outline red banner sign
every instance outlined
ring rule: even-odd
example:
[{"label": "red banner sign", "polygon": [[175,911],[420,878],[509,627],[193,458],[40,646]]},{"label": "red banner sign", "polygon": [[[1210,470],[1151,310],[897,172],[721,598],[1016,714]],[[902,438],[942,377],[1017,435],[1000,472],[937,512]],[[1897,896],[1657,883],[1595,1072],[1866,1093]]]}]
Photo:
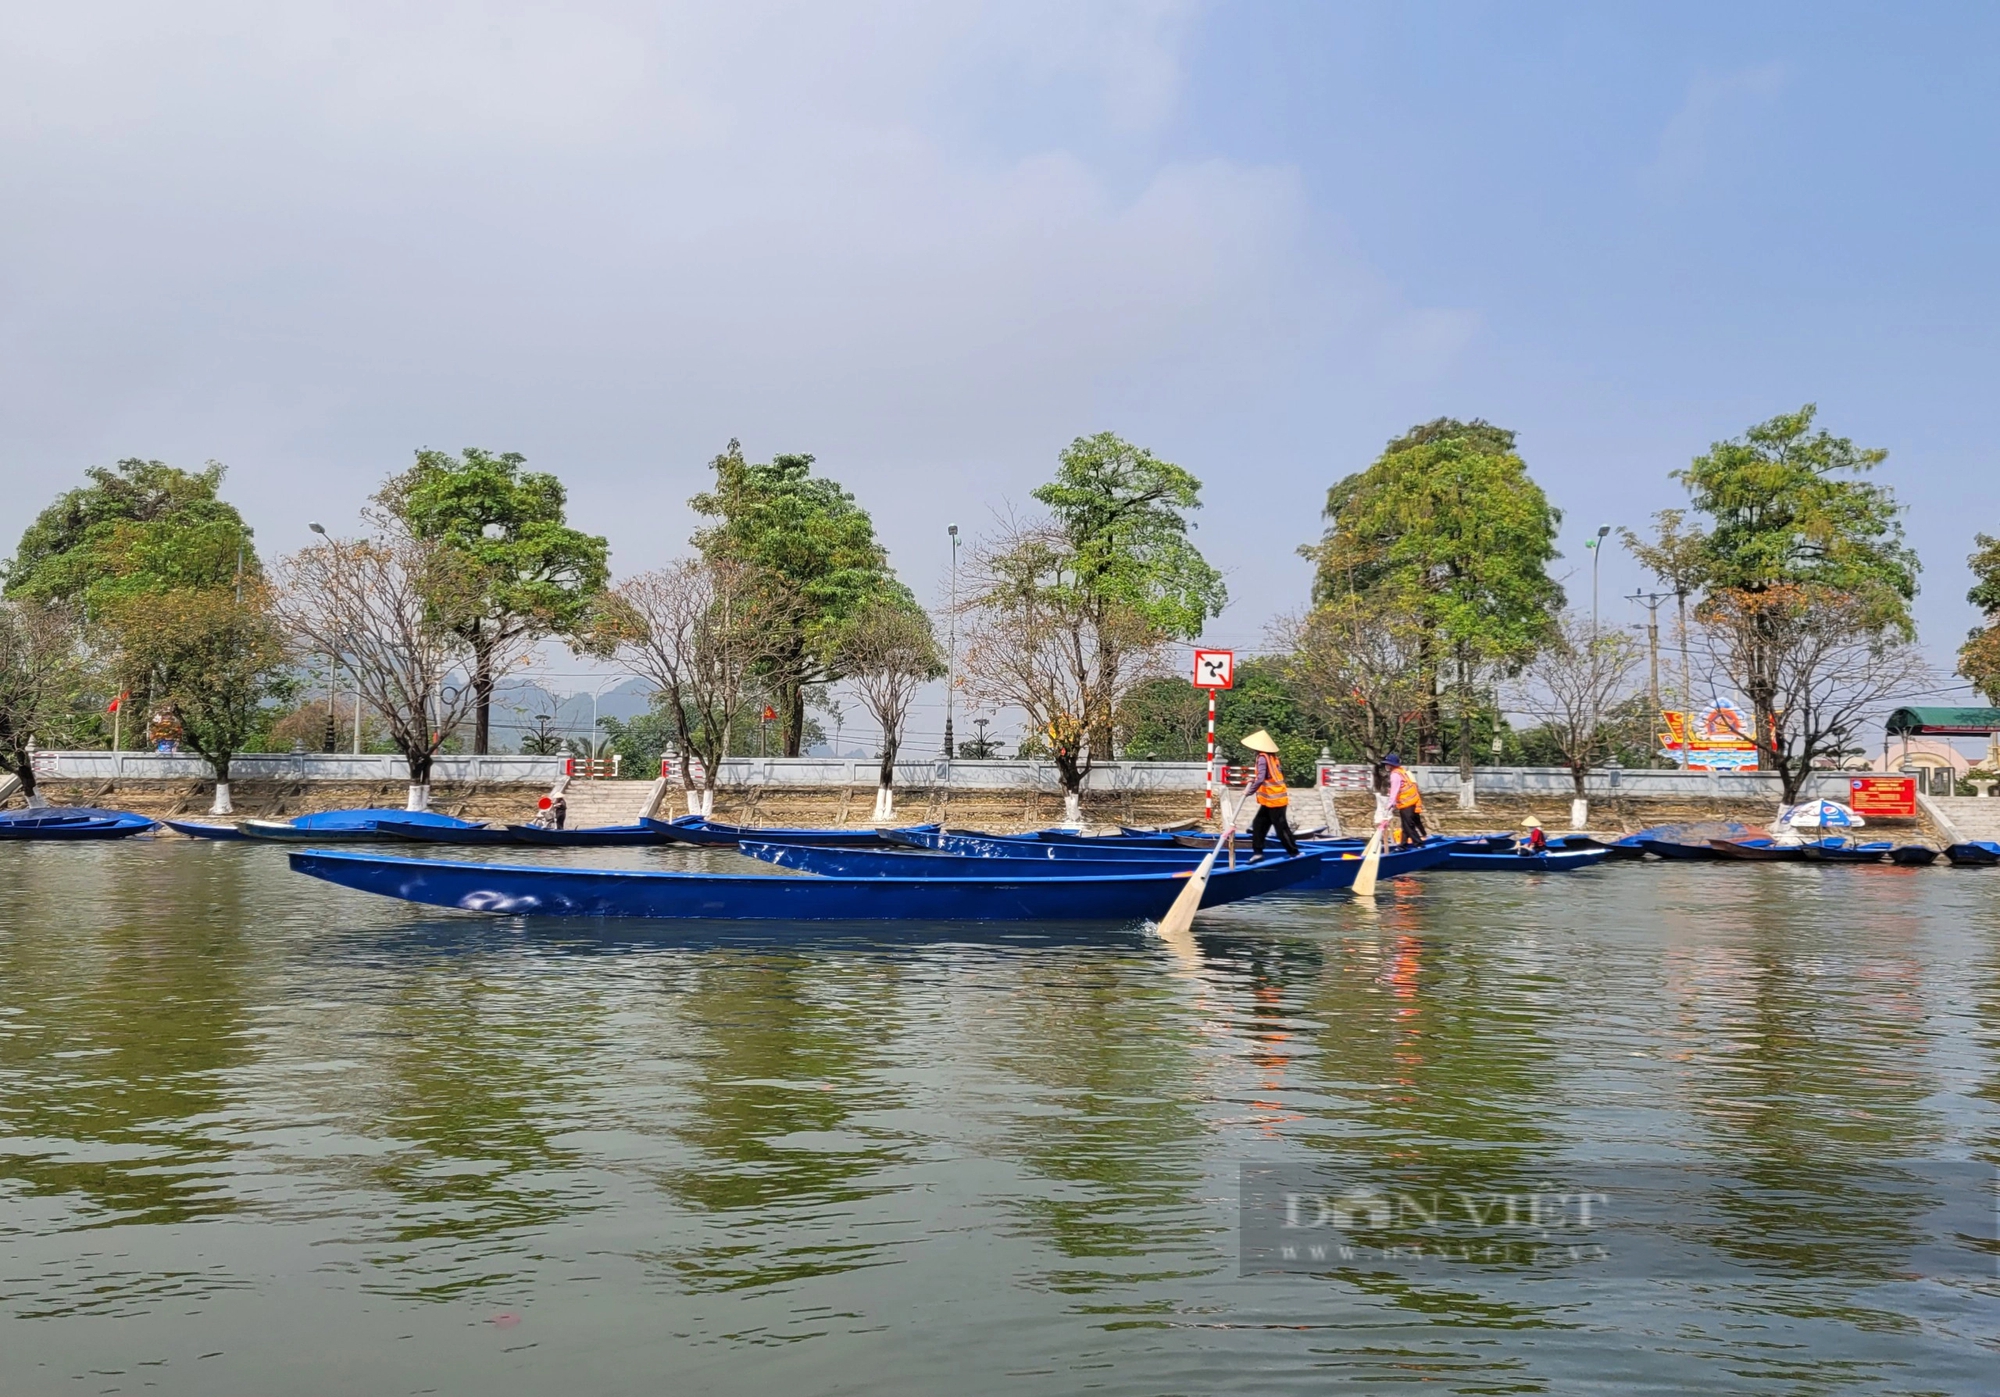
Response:
[{"label": "red banner sign", "polygon": [[1916,787],[1914,778],[1905,776],[1850,777],[1850,807],[1862,816],[1914,817],[1916,813]]}]

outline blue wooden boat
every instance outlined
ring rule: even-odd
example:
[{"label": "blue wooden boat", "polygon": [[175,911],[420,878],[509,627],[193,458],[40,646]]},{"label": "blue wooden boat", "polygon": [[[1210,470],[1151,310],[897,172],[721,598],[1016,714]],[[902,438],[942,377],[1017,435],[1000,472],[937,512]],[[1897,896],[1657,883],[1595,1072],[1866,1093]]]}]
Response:
[{"label": "blue wooden boat", "polygon": [[221,824],[198,821],[167,819],[162,822],[167,828],[188,837],[216,841],[249,841],[253,837],[243,832],[235,823]]},{"label": "blue wooden boat", "polygon": [[459,827],[430,824],[418,825],[383,819],[376,824],[376,832],[393,840],[405,842],[486,846],[513,845],[520,843],[509,827],[483,824]]},{"label": "blue wooden boat", "polygon": [[555,829],[531,825],[508,825],[507,834],[518,844],[562,847],[601,847],[658,846],[681,843],[675,834],[665,832],[650,823],[637,823],[628,825]]},{"label": "blue wooden boat", "polygon": [[288,822],[250,819],[237,822],[245,837],[257,840],[298,843],[330,843],[379,841],[392,838],[379,828],[385,822],[442,829],[479,827],[479,823],[426,811],[363,808],[320,812],[298,816]]},{"label": "blue wooden boat", "polygon": [[1740,839],[1715,839],[1710,841],[1712,847],[1720,857],[1728,860],[1765,862],[1800,861],[1804,859],[1803,845],[1796,843],[1784,844],[1767,837]]},{"label": "blue wooden boat", "polygon": [[122,839],[157,829],[157,822],[133,812],[108,810],[92,807],[66,807],[44,806],[15,811],[0,812],[0,840],[39,841],[66,841]]},{"label": "blue wooden boat", "polygon": [[1950,845],[1945,850],[1945,855],[1952,865],[1958,867],[1990,867],[2000,863],[2000,842],[1988,841],[1968,841]]},{"label": "blue wooden boat", "polygon": [[[1106,851],[1106,857],[991,855],[905,848],[876,850],[815,848],[745,840],[738,846],[741,853],[788,867],[836,876],[989,876],[977,869],[998,865],[1010,876],[1075,877],[1148,871],[1193,869],[1203,855],[1190,850]],[[1337,890],[1351,887],[1361,865],[1360,849],[1337,851],[1317,846],[1302,849],[1302,857],[1320,857],[1318,870],[1290,888],[1295,892]],[[1454,850],[1449,842],[1442,841],[1383,854],[1379,862],[1378,877],[1391,878],[1441,866]],[[1282,851],[1267,851],[1266,863],[1284,859]],[[1218,861],[1216,871],[1229,871],[1227,861]],[[1237,868],[1252,866],[1240,853]]]},{"label": "blue wooden boat", "polygon": [[1539,854],[1451,851],[1439,866],[1446,871],[1480,871],[1531,872],[1574,871],[1593,866],[1611,857],[1610,849],[1549,850]]},{"label": "blue wooden boat", "polygon": [[[873,921],[963,921],[1134,922],[1163,915],[1184,885],[1188,870],[1160,870],[1125,876],[1071,878],[1022,876],[997,865],[988,877],[834,878],[654,871],[598,870],[475,863],[308,849],[290,854],[292,870],[343,886],[417,903],[493,913],[769,922]],[[1217,869],[1209,879],[1202,905],[1213,906],[1289,887],[1313,874],[1318,858],[1267,860],[1232,871]]]},{"label": "blue wooden boat", "polygon": [[1934,863],[1939,856],[1940,850],[1933,846],[1920,844],[1895,846],[1890,852],[1889,861],[1894,865],[1910,867],[1923,867]]},{"label": "blue wooden boat", "polygon": [[[780,840],[787,843],[866,847],[881,845],[890,832],[869,828],[843,829],[806,828],[759,828],[736,825],[688,816],[669,821],[645,818],[640,823],[649,828],[669,834],[673,842],[715,846],[733,846],[743,839]],[[918,831],[936,831],[935,824],[908,827]]]},{"label": "blue wooden boat", "polygon": [[1843,840],[1831,839],[1802,844],[1804,858],[1810,862],[1840,864],[1878,864],[1883,862],[1894,846],[1890,841],[1875,841],[1864,843],[1849,843]]},{"label": "blue wooden boat", "polygon": [[1644,852],[1667,861],[1708,861],[1722,857],[1706,842],[1694,843],[1673,839],[1655,839],[1649,838],[1637,841]]},{"label": "blue wooden boat", "polygon": [[[1140,875],[1169,876],[1196,867],[1201,855],[1167,855],[1157,858],[1050,859],[1000,858],[890,847],[869,848],[787,844],[781,841],[745,840],[737,846],[738,852],[778,866],[827,877],[972,878],[1011,877],[1062,878],[1117,877]],[[1219,860],[1215,868],[1227,872],[1227,863]],[[1302,858],[1320,858],[1320,854],[1301,854]]]}]

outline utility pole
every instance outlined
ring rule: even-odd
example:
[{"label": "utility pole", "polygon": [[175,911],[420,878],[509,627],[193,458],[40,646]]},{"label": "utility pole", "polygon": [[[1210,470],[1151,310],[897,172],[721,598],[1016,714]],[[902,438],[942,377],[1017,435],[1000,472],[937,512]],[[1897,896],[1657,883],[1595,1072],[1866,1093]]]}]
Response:
[{"label": "utility pole", "polygon": [[[1659,644],[1657,614],[1659,606],[1673,595],[1669,593],[1635,593],[1625,599],[1647,606],[1648,612],[1647,632],[1649,655],[1649,697],[1652,713],[1649,724],[1661,721],[1663,714],[1659,684]],[[1686,744],[1683,740],[1680,754],[1684,764],[1686,753]]]},{"label": "utility pole", "polygon": [[947,761],[955,758],[954,731],[957,592],[956,584],[958,551],[960,546],[959,527],[952,523],[948,528],[950,547],[950,614],[948,624],[947,710],[944,734],[944,756]]}]

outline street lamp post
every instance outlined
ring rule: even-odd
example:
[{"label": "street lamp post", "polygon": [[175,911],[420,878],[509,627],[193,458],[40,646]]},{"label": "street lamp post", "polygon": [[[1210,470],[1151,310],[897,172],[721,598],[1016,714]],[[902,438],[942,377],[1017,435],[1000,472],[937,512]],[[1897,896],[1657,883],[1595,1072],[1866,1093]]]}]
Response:
[{"label": "street lamp post", "polygon": [[[337,721],[337,683],[339,666],[337,653],[330,648],[329,653],[328,698],[328,711],[323,740],[323,751],[330,754],[336,751],[338,744]],[[324,541],[330,541],[326,528],[319,521],[310,521],[308,527]],[[240,595],[240,571],[241,563],[239,558],[239,599]]]},{"label": "street lamp post", "polygon": [[958,552],[960,545],[959,526],[952,524],[947,527],[950,544],[950,612],[948,628],[947,707],[944,737],[944,755],[947,760],[955,758],[954,731],[956,636],[956,608],[957,604],[956,573]]},{"label": "street lamp post", "polygon": [[1598,585],[1599,563],[1604,539],[1610,534],[1612,526],[1607,524],[1599,527],[1594,538],[1585,544],[1592,552],[1592,640],[1594,645],[1598,635],[1599,623]]}]

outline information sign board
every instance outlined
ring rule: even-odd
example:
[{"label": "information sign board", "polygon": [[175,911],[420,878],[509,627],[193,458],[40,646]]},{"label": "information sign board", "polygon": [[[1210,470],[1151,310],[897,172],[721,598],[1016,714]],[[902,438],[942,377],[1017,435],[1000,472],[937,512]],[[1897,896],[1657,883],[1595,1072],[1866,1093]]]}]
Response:
[{"label": "information sign board", "polygon": [[1855,812],[1864,816],[1889,817],[1914,817],[1916,813],[1916,778],[1905,776],[1850,777],[1850,799],[1848,803]]}]

